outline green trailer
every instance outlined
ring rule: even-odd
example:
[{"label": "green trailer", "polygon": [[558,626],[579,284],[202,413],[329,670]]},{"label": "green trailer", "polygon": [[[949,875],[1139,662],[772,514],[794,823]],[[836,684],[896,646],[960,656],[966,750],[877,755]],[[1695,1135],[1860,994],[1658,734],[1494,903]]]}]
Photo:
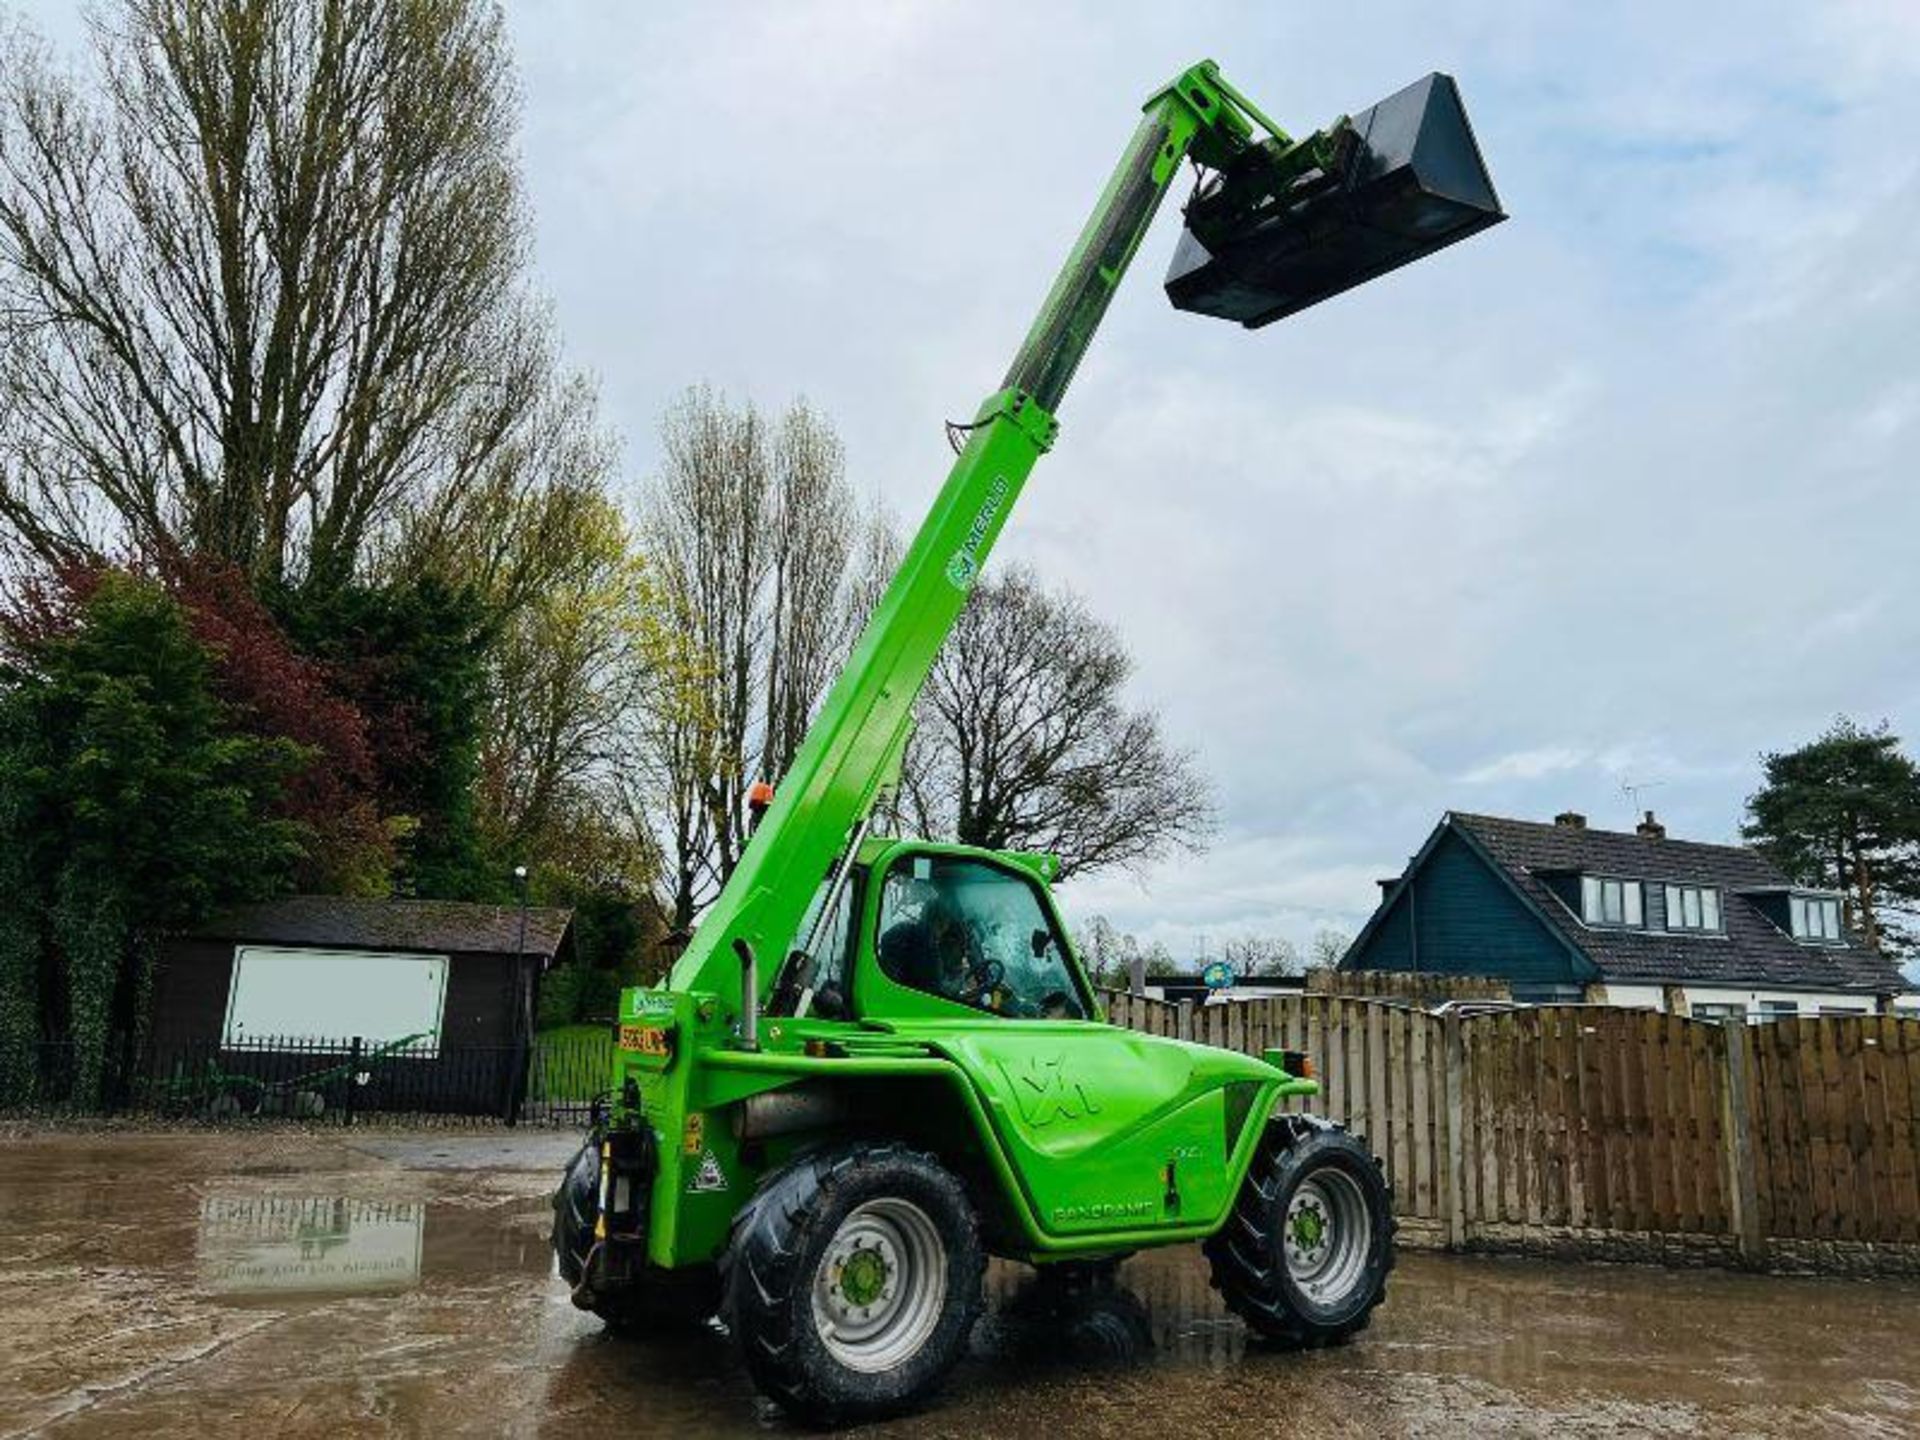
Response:
[{"label": "green trailer", "polygon": [[1437,74],[1300,140],[1283,133],[1206,61],[1155,94],[1004,380],[975,413],[950,474],[730,877],[663,986],[623,994],[608,1108],[555,1193],[554,1249],[575,1303],[636,1332],[720,1315],[758,1386],[793,1412],[820,1421],[896,1412],[928,1394],[966,1347],[990,1254],[1077,1276],[1147,1247],[1203,1241],[1224,1299],[1260,1335],[1289,1346],[1334,1343],[1360,1331],[1383,1296],[1394,1236],[1390,1198],[1375,1157],[1339,1128],[1283,1106],[1316,1093],[1307,1057],[1272,1050],[1257,1058],[1110,1027],[1053,903],[1054,858],[875,836],[869,821],[897,775],[916,696],[1036,462],[1053,444],[1067,387],[1162,198],[1186,164],[1199,174],[1166,288],[1176,307],[1258,328],[1504,219],[1451,78]]}]

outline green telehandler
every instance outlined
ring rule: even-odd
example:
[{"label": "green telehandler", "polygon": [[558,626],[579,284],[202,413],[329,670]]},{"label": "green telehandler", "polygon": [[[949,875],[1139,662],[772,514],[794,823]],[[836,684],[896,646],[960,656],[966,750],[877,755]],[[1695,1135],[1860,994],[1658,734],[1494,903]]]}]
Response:
[{"label": "green telehandler", "polygon": [[1294,1347],[1337,1343],[1363,1328],[1383,1295],[1395,1234],[1389,1194],[1374,1156],[1338,1127],[1279,1105],[1317,1092],[1306,1056],[1273,1050],[1258,1058],[1110,1027],[1050,896],[1056,859],[873,835],[875,807],[896,780],[916,698],[1035,462],[1053,444],[1060,402],[1157,207],[1184,161],[1199,175],[1165,287],[1175,307],[1261,327],[1504,219],[1452,79],[1438,73],[1300,140],[1287,136],[1205,61],[1155,94],[1003,382],[963,428],[957,461],[732,873],[662,986],[623,993],[608,1103],[554,1195],[553,1248],[575,1304],[633,1330],[721,1315],[755,1384],[789,1411],[816,1421],[862,1419],[910,1407],[935,1387],[962,1353],[979,1310],[989,1254],[1080,1275],[1147,1247],[1202,1240],[1224,1301],[1260,1336]]}]

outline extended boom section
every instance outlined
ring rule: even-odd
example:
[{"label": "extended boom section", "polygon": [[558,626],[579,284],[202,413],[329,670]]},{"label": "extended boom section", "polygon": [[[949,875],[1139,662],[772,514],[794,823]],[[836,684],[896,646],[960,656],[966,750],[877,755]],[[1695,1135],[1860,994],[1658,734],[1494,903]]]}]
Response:
[{"label": "extended boom section", "polygon": [[1190,70],[1154,97],[999,389],[981,404],[949,476],[825,701],[739,864],[673,970],[672,988],[733,994],[738,988],[740,942],[756,954],[760,1000],[771,988],[816,888],[873,802],[904,737],[919,692],[1036,461],[1054,442],[1058,406],[1178,168],[1203,132],[1213,139],[1206,152],[1222,158],[1244,145],[1251,131],[1207,62]]}]

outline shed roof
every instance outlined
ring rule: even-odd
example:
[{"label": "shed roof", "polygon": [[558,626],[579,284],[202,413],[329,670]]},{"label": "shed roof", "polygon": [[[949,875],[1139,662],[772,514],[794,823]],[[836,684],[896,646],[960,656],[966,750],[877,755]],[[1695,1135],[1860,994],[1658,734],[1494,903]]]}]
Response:
[{"label": "shed roof", "polygon": [[525,938],[521,941],[522,908],[437,900],[373,899],[333,896],[293,896],[237,908],[220,915],[196,931],[203,937],[270,944],[355,949],[507,954],[523,953],[549,960],[561,947],[571,922],[570,909],[530,907],[525,910]]},{"label": "shed roof", "polygon": [[[1909,989],[1896,966],[1849,935],[1842,945],[1805,945],[1784,933],[1743,892],[1788,888],[1788,878],[1758,852],[1748,848],[1454,812],[1447,819],[1473,839],[1562,934],[1593,960],[1605,979],[1626,982],[1847,990],[1886,994]],[[1650,882],[1711,885],[1723,890],[1724,936],[1586,926],[1540,877],[1557,872],[1577,872]]]}]

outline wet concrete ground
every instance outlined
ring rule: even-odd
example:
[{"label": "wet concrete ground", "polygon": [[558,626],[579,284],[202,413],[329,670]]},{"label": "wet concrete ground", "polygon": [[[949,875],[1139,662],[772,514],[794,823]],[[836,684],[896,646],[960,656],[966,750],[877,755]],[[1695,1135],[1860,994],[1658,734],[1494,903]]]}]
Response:
[{"label": "wet concrete ground", "polygon": [[[300,1437],[310,1435],[738,1435],[790,1428],[750,1390],[717,1331],[652,1344],[614,1339],[568,1304],[546,1254],[547,1192],[573,1140],[565,1135],[110,1133],[0,1137],[0,1434]],[[871,1436],[1369,1435],[1536,1434],[1912,1434],[1920,1431],[1920,1286],[1404,1255],[1375,1327],[1350,1348],[1304,1356],[1265,1352],[1217,1305],[1196,1249],[1184,1248],[1129,1261],[1123,1291],[1066,1311],[1043,1304],[1019,1268],[994,1270],[989,1315],[949,1389],[927,1413],[865,1430]]]}]

